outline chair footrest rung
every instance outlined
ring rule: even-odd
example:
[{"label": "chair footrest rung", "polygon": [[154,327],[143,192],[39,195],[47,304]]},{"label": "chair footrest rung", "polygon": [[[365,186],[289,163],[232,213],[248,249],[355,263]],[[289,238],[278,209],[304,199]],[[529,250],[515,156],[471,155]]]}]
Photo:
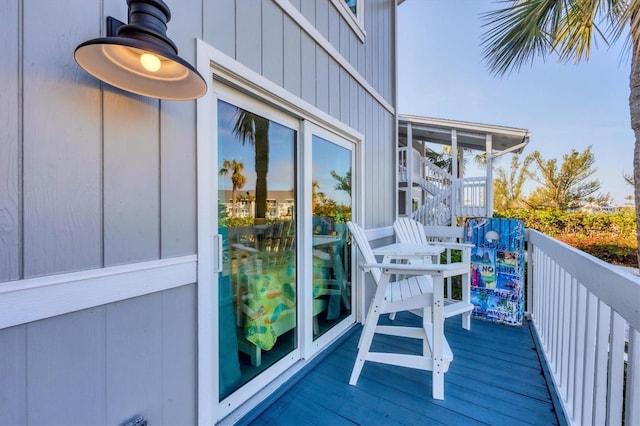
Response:
[{"label": "chair footrest rung", "polygon": [[[433,371],[433,362],[432,358],[418,355],[375,352],[369,352],[366,357],[366,361],[411,368],[428,371]],[[443,373],[447,372],[451,361],[446,359],[445,360],[442,366],[443,366]]]},{"label": "chair footrest rung", "polygon": [[462,301],[450,299],[445,299],[445,305],[443,309],[444,313],[444,317],[447,318],[461,314],[473,311],[474,305],[470,303]]},{"label": "chair footrest rung", "polygon": [[378,325],[375,330],[375,334],[382,334],[396,336],[419,339],[424,339],[426,338],[424,330],[422,327],[393,326],[392,326]]}]

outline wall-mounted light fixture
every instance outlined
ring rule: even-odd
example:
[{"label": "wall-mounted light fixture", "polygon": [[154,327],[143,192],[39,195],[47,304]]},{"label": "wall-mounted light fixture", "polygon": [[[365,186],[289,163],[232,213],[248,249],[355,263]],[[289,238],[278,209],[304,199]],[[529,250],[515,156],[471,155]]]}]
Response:
[{"label": "wall-mounted light fixture", "polygon": [[129,8],[128,25],[111,17],[107,17],[107,37],[89,40],[77,46],[74,56],[77,63],[90,74],[111,85],[133,93],[155,98],[173,100],[190,100],[203,96],[207,90],[206,82],[194,67],[178,56],[177,46],[166,36],[167,24],[171,17],[170,8],[161,0],[126,0]]}]

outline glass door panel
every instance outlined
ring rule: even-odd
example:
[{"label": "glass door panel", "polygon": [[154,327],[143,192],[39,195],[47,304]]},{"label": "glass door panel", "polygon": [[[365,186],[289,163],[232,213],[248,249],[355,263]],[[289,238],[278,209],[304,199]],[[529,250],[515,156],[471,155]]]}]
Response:
[{"label": "glass door panel", "polygon": [[314,340],[336,325],[351,314],[352,306],[351,298],[350,255],[350,246],[347,242],[346,222],[351,219],[352,207],[351,188],[352,154],[351,150],[316,135],[312,136],[312,223],[313,235],[312,239],[313,267],[312,293],[313,297],[313,334]]},{"label": "glass door panel", "polygon": [[295,184],[295,149],[297,134],[295,130],[254,113],[219,100],[218,105],[218,214],[219,232],[223,240],[223,270],[219,278],[219,340],[220,400],[225,398],[297,348],[297,320]]}]

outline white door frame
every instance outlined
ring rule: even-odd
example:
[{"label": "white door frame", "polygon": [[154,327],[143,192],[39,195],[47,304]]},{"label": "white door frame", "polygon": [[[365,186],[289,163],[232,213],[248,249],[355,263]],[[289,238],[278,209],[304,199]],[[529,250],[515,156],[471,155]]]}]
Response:
[{"label": "white door frame", "polygon": [[[311,189],[312,177],[312,137],[315,135],[330,142],[349,150],[351,154],[351,166],[354,171],[358,170],[358,163],[357,158],[358,146],[344,138],[309,121],[305,121],[303,129],[303,142],[305,158],[303,163],[305,176],[302,182],[305,190],[303,219],[304,218],[303,240],[306,247],[311,247],[312,241],[312,216],[307,214],[312,211]],[[303,352],[305,359],[311,358],[350,328],[356,319],[356,292],[353,290],[351,300],[351,314],[343,319],[329,330],[314,341],[313,338],[312,321],[305,321],[304,326]],[[306,274],[302,282],[308,283],[312,282],[313,276],[312,256],[310,252],[303,252],[306,264],[304,270]],[[304,303],[305,312],[309,312],[308,318],[312,318],[311,310],[313,301],[311,292],[306,291]],[[356,178],[356,173],[352,173],[352,194],[358,194],[358,182]],[[352,196],[352,214],[355,220],[357,212],[356,206],[359,200]],[[357,288],[352,282],[352,289]]]}]

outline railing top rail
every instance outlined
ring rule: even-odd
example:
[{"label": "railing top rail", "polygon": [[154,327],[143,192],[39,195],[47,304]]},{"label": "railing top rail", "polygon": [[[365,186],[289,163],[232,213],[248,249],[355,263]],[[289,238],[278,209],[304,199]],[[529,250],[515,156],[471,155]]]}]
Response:
[{"label": "railing top rail", "polygon": [[452,179],[452,175],[450,173],[434,164],[434,163],[427,158],[421,157],[420,156],[421,163],[430,170],[434,173],[444,177],[448,179]]},{"label": "railing top rail", "polygon": [[528,241],[545,253],[574,278],[592,293],[622,316],[634,329],[640,330],[640,278],[626,272],[590,255],[552,238],[538,231],[529,229],[528,234]]},{"label": "railing top rail", "polygon": [[486,182],[488,178],[484,177],[462,177],[464,178],[459,178],[460,181],[465,182]]}]

